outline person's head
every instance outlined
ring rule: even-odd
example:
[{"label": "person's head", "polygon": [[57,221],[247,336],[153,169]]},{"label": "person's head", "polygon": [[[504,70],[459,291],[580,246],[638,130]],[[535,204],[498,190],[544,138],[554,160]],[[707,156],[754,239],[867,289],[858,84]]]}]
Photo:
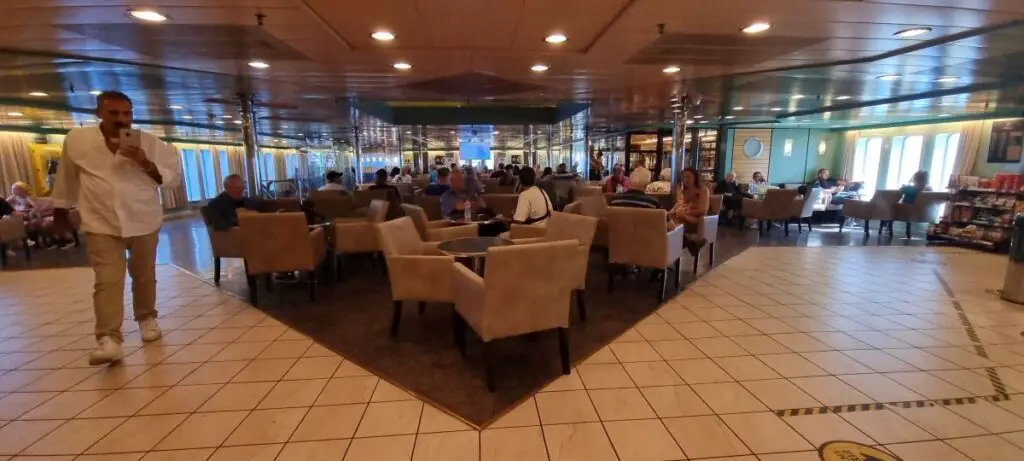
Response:
[{"label": "person's head", "polygon": [[735,172],[730,171],[726,174],[724,178],[725,182],[730,183],[735,183],[737,178],[737,176]]},{"label": "person's head", "polygon": [[465,188],[465,179],[464,174],[460,171],[456,169],[452,171],[449,177],[449,183],[452,190],[456,192],[462,192]]},{"label": "person's head", "polygon": [[553,174],[553,171],[551,167],[545,167],[543,170],[542,178],[543,177],[548,176]]},{"label": "person's head", "polygon": [[447,167],[442,167],[437,170],[437,180],[438,184],[449,184],[449,179],[451,172]]},{"label": "person's head", "polygon": [[519,180],[523,188],[530,187],[536,185],[536,174],[534,170],[530,168],[521,168],[518,174]]},{"label": "person's head", "polygon": [[428,170],[431,171],[436,171],[438,169],[436,165],[429,165]]},{"label": "person's head", "polygon": [[390,176],[393,177],[397,176],[401,173],[401,169],[398,167],[394,167],[391,169]]},{"label": "person's head", "polygon": [[568,172],[566,163],[559,163],[556,168],[556,172],[559,174],[564,174]]},{"label": "person's head", "polygon": [[752,176],[752,180],[757,183],[762,182],[764,181],[764,177],[760,171],[755,171]]},{"label": "person's head", "polygon": [[96,98],[96,109],[95,114],[101,121],[100,126],[107,134],[112,135],[118,133],[120,129],[131,127],[133,119],[133,104],[130,98],[126,95],[120,92],[114,91],[106,91],[99,94]]},{"label": "person's head", "polygon": [[663,168],[659,174],[659,180],[662,181],[671,181],[671,175],[672,171],[671,168]]},{"label": "person's head", "polygon": [[[689,167],[684,169],[682,175],[681,179],[683,187],[686,188],[701,187],[701,182],[700,177],[696,169]],[[729,173],[733,175],[733,180],[735,180],[735,174]]]},{"label": "person's head", "polygon": [[507,169],[507,173],[510,170],[513,175],[518,176],[521,170],[521,169],[518,165],[514,165],[509,169]]},{"label": "person's head", "polygon": [[506,169],[506,165],[503,163],[499,163],[497,167],[497,170],[504,170]]},{"label": "person's head", "polygon": [[336,183],[340,182],[343,174],[336,171],[332,170],[326,173],[325,178],[327,182],[332,183]]},{"label": "person's head", "polygon": [[408,165],[407,165],[403,168],[402,173],[404,175],[411,175],[412,169],[412,167]]},{"label": "person's head", "polygon": [[519,168],[511,164],[503,166],[501,166],[499,164],[500,169],[504,169],[506,172],[507,173],[512,172],[517,168]]},{"label": "person's head", "polygon": [[624,175],[624,168],[620,165],[616,165],[613,169],[612,174],[615,178],[621,180]]},{"label": "person's head", "polygon": [[921,189],[923,190],[928,184],[928,172],[923,170],[915,173],[912,177],[911,182],[915,188]]},{"label": "person's head", "polygon": [[453,171],[453,172],[458,170],[458,166],[457,163],[451,163],[450,166],[450,170]]},{"label": "person's head", "polygon": [[21,198],[25,198],[29,196],[30,191],[30,187],[27,183],[19,181],[12,184],[11,187],[11,195]]},{"label": "person's head", "polygon": [[637,168],[630,174],[630,189],[633,190],[642,192],[646,190],[647,185],[651,182],[651,175],[649,170]]},{"label": "person's head", "polygon": [[830,175],[829,169],[825,168],[821,168],[817,170],[817,178],[820,180],[825,180],[829,179]]},{"label": "person's head", "polygon": [[240,174],[230,174],[224,178],[223,183],[224,192],[230,197],[235,200],[238,200],[242,198],[244,194],[244,183]]},{"label": "person's head", "polygon": [[375,177],[374,184],[377,185],[387,185],[389,176],[387,170],[382,168],[382,169],[377,170]]}]

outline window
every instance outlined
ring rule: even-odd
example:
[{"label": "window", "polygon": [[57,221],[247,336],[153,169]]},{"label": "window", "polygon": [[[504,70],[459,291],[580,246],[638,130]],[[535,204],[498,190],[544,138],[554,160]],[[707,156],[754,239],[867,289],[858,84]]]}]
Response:
[{"label": "window", "polygon": [[263,181],[267,181],[276,180],[275,166],[275,162],[272,153],[268,152],[263,152],[262,155],[261,168],[262,166],[262,173],[260,176]]},{"label": "window", "polygon": [[941,133],[936,136],[932,156],[928,182],[932,189],[938,191],[943,191],[947,188],[956,160],[961,136],[960,133]]},{"label": "window", "polygon": [[202,192],[200,182],[200,175],[198,163],[196,159],[195,151],[191,149],[182,149],[180,153],[184,175],[183,181],[186,193],[186,199],[191,202],[202,200]]},{"label": "window", "polygon": [[202,180],[204,195],[206,199],[213,198],[217,193],[217,185],[218,181],[214,164],[214,158],[212,152],[208,149],[201,149],[200,153]]},{"label": "window", "polygon": [[300,159],[298,154],[290,154],[285,156],[286,172],[285,171],[286,177],[291,176],[294,180],[300,177],[299,170]]},{"label": "window", "polygon": [[871,196],[876,189],[879,171],[880,160],[883,141],[882,137],[873,137],[869,138],[858,138],[855,147],[855,152],[853,170],[853,180],[863,182],[865,193]]},{"label": "window", "polygon": [[923,136],[919,135],[911,136],[897,136],[893,138],[885,184],[885,189],[896,189],[909,182],[913,174],[920,168],[923,145]]},{"label": "window", "polygon": [[230,169],[228,154],[226,150],[218,150],[219,169],[220,177],[219,177],[221,184],[225,177],[231,174]]}]

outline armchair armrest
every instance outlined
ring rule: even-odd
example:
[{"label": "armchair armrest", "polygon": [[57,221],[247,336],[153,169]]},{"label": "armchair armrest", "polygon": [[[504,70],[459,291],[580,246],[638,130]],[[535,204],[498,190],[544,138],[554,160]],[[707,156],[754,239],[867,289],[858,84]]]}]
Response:
[{"label": "armchair armrest", "polygon": [[790,217],[799,218],[802,213],[804,205],[807,200],[805,196],[804,198],[800,198],[794,199],[790,206],[789,213],[790,211]]},{"label": "armchair armrest", "polygon": [[452,227],[453,224],[447,220],[436,220],[432,221],[426,221],[426,229],[440,229],[445,228]]},{"label": "armchair armrest", "polygon": [[332,221],[336,224],[345,223],[356,223],[367,222],[370,220],[364,216],[360,216],[358,217],[353,217],[337,218]]},{"label": "armchair armrest", "polygon": [[759,218],[764,215],[763,206],[764,202],[761,200],[744,198],[742,202],[742,211],[744,216],[750,218]]},{"label": "armchair armrest", "polygon": [[386,259],[393,299],[398,300],[406,300],[452,302],[452,280],[455,261],[453,257],[445,256],[387,256]]},{"label": "armchair armrest", "polygon": [[519,224],[512,224],[510,228],[510,239],[519,239],[538,238],[546,236],[548,230],[544,227]]},{"label": "armchair armrest", "polygon": [[438,242],[460,238],[473,237],[477,237],[479,234],[478,225],[476,223],[459,226],[454,226],[427,230],[426,235],[427,241]]},{"label": "armchair armrest", "polygon": [[230,229],[221,231],[210,230],[209,234],[212,252],[215,257],[243,258],[242,245],[242,231],[240,227],[235,227]]},{"label": "armchair armrest", "polygon": [[485,296],[486,292],[483,278],[478,275],[468,268],[461,264],[453,263],[452,290],[456,312],[462,316],[466,321],[480,336],[484,338],[484,316]]},{"label": "armchair armrest", "polygon": [[843,202],[843,215],[847,217],[861,219],[879,219],[872,216],[874,207],[872,203],[868,201],[856,200],[847,200]]},{"label": "armchair armrest", "polygon": [[719,224],[719,215],[714,215],[712,216],[705,216],[698,227],[698,236],[705,239],[710,243],[713,243],[717,241],[717,232]]},{"label": "armchair armrest", "polygon": [[682,257],[683,253],[683,246],[685,230],[685,226],[678,226],[674,230],[667,232],[668,244],[666,257],[665,268],[672,263]]},{"label": "armchair armrest", "polygon": [[309,239],[314,265],[318,265],[326,256],[326,240],[323,228],[317,228],[309,233]]},{"label": "armchair armrest", "polygon": [[365,253],[379,250],[376,232],[374,224],[366,221],[362,222],[348,223],[336,221],[334,225],[334,250],[347,253]]}]

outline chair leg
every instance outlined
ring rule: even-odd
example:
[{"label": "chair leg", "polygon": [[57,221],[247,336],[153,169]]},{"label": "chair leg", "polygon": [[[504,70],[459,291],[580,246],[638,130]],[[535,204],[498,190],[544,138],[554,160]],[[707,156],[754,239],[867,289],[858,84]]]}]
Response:
[{"label": "chair leg", "polygon": [[802,234],[802,218],[798,218],[797,220],[798,228],[798,233],[801,234]]},{"label": "chair leg", "polygon": [[492,342],[483,342],[483,358],[485,370],[485,379],[488,390],[492,393],[496,391],[496,387],[494,375]]},{"label": "chair leg", "polygon": [[667,268],[663,270],[661,285],[658,295],[658,302],[660,303],[664,302],[666,296],[668,281],[668,270]]},{"label": "chair leg", "polygon": [[912,237],[911,222],[907,221],[909,222],[905,222],[906,232],[905,230],[906,235],[906,239],[910,240]]},{"label": "chair leg", "polygon": [[693,272],[695,276],[698,273],[699,263],[700,252],[698,249],[698,252],[693,255]]},{"label": "chair leg", "polygon": [[784,236],[787,237],[789,236],[789,226],[790,222],[789,220],[785,220],[784,223]]},{"label": "chair leg", "polygon": [[864,230],[865,236],[869,236],[870,234],[870,220],[866,219],[864,221]]},{"label": "chair leg", "polygon": [[384,257],[382,252],[377,252],[376,254],[375,252],[375,257],[379,258],[381,268],[381,272],[385,277],[388,276],[388,270],[385,257]]},{"label": "chair leg", "polygon": [[760,220],[759,219],[757,223],[758,229],[758,236],[761,237],[762,237],[763,233],[763,227],[764,221]]},{"label": "chair leg", "polygon": [[427,303],[422,301],[421,300],[418,304],[418,311],[419,315],[421,315],[425,314],[426,310]]},{"label": "chair leg", "polygon": [[894,221],[891,220],[887,222],[888,232],[891,237],[894,233],[893,228]]},{"label": "chair leg", "polygon": [[80,238],[79,234],[77,230],[73,231],[72,232],[72,237],[74,241],[74,246],[76,247],[80,247],[81,245]]},{"label": "chair leg", "polygon": [[675,274],[674,287],[677,293],[680,289],[681,285],[681,277],[682,261],[681,257],[674,263],[674,270]]},{"label": "chair leg", "polygon": [[29,243],[29,241],[26,237],[26,239],[23,239],[22,243],[23,245],[23,249],[26,260],[30,260],[31,258],[31,251]]},{"label": "chair leg", "polygon": [[608,293],[613,293],[615,272],[618,268],[613,264],[609,264],[607,268],[608,276]]},{"label": "chair leg", "polygon": [[250,303],[254,306],[256,306],[258,301],[258,288],[259,290],[258,281],[258,277],[251,275],[247,275],[247,284],[249,289],[250,299]]},{"label": "chair leg", "polygon": [[274,274],[266,274],[265,277],[265,281],[267,288],[268,292],[273,292],[273,282]]},{"label": "chair leg", "polygon": [[317,283],[316,278],[316,270],[312,270],[307,272],[309,289],[309,302],[311,303],[315,302],[315,298],[316,286]]},{"label": "chair leg", "polygon": [[813,230],[812,227],[812,221],[811,217],[808,217],[806,222],[807,228],[809,232]]},{"label": "chair leg", "polygon": [[710,242],[708,245],[709,263],[709,267],[714,265],[715,260],[714,255],[715,242]]},{"label": "chair leg", "polygon": [[465,329],[465,322],[457,311],[453,310],[452,314],[453,334],[454,342],[461,356],[465,357],[466,352]]},{"label": "chair leg", "polygon": [[587,315],[585,299],[585,294],[584,290],[580,289],[574,290],[575,298],[580,319],[583,323],[587,321]]},{"label": "chair leg", "polygon": [[220,286],[221,266],[221,258],[217,257],[214,257],[214,278],[215,286]]},{"label": "chair leg", "polygon": [[390,333],[393,338],[397,337],[401,320],[402,314],[403,303],[399,300],[395,300],[393,303],[393,316],[392,320]]},{"label": "chair leg", "polygon": [[568,328],[558,328],[558,334],[560,355],[563,375],[569,375],[571,372],[571,366],[569,345],[570,339],[570,332]]}]

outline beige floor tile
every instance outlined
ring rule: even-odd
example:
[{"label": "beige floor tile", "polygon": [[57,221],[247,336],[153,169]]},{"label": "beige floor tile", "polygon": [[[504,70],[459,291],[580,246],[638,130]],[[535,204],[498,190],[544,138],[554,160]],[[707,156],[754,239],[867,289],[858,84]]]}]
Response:
[{"label": "beige floor tile", "polygon": [[880,350],[850,350],[841,352],[847,355],[877,372],[883,373],[894,372],[917,371],[917,368],[890,355]]},{"label": "beige floor tile", "polygon": [[731,339],[745,349],[749,354],[779,354],[792,352],[790,350],[767,335],[753,335],[749,336],[745,336],[731,337]]},{"label": "beige floor tile", "polygon": [[232,343],[248,330],[247,328],[226,328],[221,327],[212,329],[194,341],[193,344],[227,344]]},{"label": "beige floor tile", "polygon": [[[62,393],[22,415],[19,419],[27,420],[34,419],[69,419],[101,400],[112,392],[108,390],[97,390],[95,391],[71,391]],[[18,394],[10,394],[0,401],[0,406],[4,405],[3,401],[10,397]],[[39,396],[49,395],[49,393],[38,394]],[[34,394],[20,394],[23,395],[36,395]],[[3,419],[8,419],[4,414]],[[5,413],[0,410],[0,414]]]},{"label": "beige floor tile", "polygon": [[652,361],[650,362],[645,362],[623,363],[622,365],[632,379],[636,386],[645,387],[678,385],[683,384],[682,380],[665,361]]},{"label": "beige floor tile", "polygon": [[409,461],[412,455],[415,439],[415,435],[399,435],[401,436],[378,437],[353,439],[343,461]]},{"label": "beige floor tile", "polygon": [[222,444],[249,413],[245,411],[200,413],[191,415],[157,445],[156,450],[171,450],[216,447]]},{"label": "beige floor tile", "polygon": [[640,325],[635,328],[646,341],[660,341],[682,339],[682,337],[678,331],[669,325]]},{"label": "beige floor tile", "polygon": [[[139,461],[147,454],[142,452],[138,453],[106,454],[99,454],[93,455],[87,454],[76,457],[70,457],[77,461]],[[37,456],[37,461],[44,461],[45,458],[39,460]]]},{"label": "beige floor tile", "polygon": [[326,441],[304,442],[292,442],[285,445],[278,456],[275,461],[338,461],[342,460],[350,444],[350,440],[330,440]]},{"label": "beige floor tile", "polygon": [[339,378],[344,377],[369,376],[374,376],[371,372],[350,361],[345,360],[337,369],[333,377]]},{"label": "beige floor tile", "polygon": [[684,452],[686,456],[692,459],[697,458],[722,457],[747,454],[751,452],[725,423],[717,415],[681,418],[670,418],[662,420],[665,425]]},{"label": "beige floor tile", "polygon": [[298,359],[294,358],[285,358],[283,359],[265,359],[253,360],[232,379],[232,382],[247,382],[276,381],[280,380]]},{"label": "beige floor tile", "polygon": [[944,407],[936,405],[920,407],[904,408],[897,406],[890,407],[899,415],[939,438],[950,438],[983,435],[989,433],[984,429]]},{"label": "beige floor tile", "polygon": [[771,338],[793,351],[800,353],[823,351],[830,350],[829,346],[817,340],[805,333],[798,332],[796,333],[788,333],[774,334],[770,335]]},{"label": "beige floor tile", "polygon": [[91,453],[111,453],[142,452],[150,450],[166,436],[174,430],[189,415],[183,414],[174,414],[172,415],[138,416],[130,418],[100,440],[87,451]]},{"label": "beige floor tile", "polygon": [[682,417],[714,414],[711,410],[688,385],[680,385],[672,386],[645,388],[640,389],[646,399],[660,418]]},{"label": "beige floor tile", "polygon": [[23,370],[25,371],[14,370],[0,375],[0,392],[13,392],[20,389],[50,372],[50,370]]},{"label": "beige floor tile", "polygon": [[1016,415],[996,405],[986,401],[978,401],[977,403],[966,405],[953,405],[946,408],[992,432],[996,433],[1016,431],[1024,430],[1024,418]]},{"label": "beige floor tile", "polygon": [[586,391],[568,391],[564,392],[539,393],[534,396],[537,404],[540,420],[544,424],[558,424],[584,422],[598,421],[599,419],[595,409]]},{"label": "beige floor tile", "polygon": [[153,451],[146,454],[140,461],[206,461],[213,453],[216,450],[212,448],[207,448],[203,449],[176,450],[166,451]]},{"label": "beige floor tile", "polygon": [[884,352],[917,368],[923,370],[933,370],[956,369],[960,366],[941,358],[940,358],[920,349],[914,348],[903,348],[901,349],[883,349]]},{"label": "beige floor tile", "polygon": [[833,376],[822,376],[818,377],[792,378],[789,380],[820,402],[828,406],[873,403],[872,399],[837,378]]},{"label": "beige floor tile", "polygon": [[283,444],[269,444],[265,445],[255,445],[231,447],[222,447],[217,449],[208,459],[208,461],[233,461],[237,460],[256,461],[274,461],[276,457],[283,447]]},{"label": "beige floor tile", "polygon": [[924,397],[901,385],[889,378],[883,375],[875,373],[865,373],[867,374],[844,375],[836,376],[841,380],[874,400],[878,402],[898,402],[919,400],[923,400]]},{"label": "beige floor tile", "polygon": [[18,389],[21,392],[59,392],[68,390],[89,377],[99,372],[99,370],[94,368],[66,368],[52,371],[36,380]]},{"label": "beige floor tile", "polygon": [[540,425],[540,421],[536,402],[533,396],[511,410],[507,413],[499,417],[489,428],[502,428]]},{"label": "beige floor tile", "polygon": [[480,433],[480,443],[481,461],[548,461],[547,451],[542,431],[540,425],[530,427],[502,428],[488,428]]},{"label": "beige floor tile", "polygon": [[[800,452],[783,453],[767,454],[759,454],[756,459],[760,461],[820,461],[820,457],[816,451],[804,451]],[[728,459],[729,460],[701,460],[704,461],[741,461],[740,460]]]},{"label": "beige floor tile", "polygon": [[71,390],[75,391],[109,389],[108,390],[118,389],[148,370],[148,366],[135,366],[118,365],[114,366],[105,367],[98,372],[72,387]]},{"label": "beige floor tile", "polygon": [[224,384],[228,382],[244,368],[248,363],[248,361],[220,361],[216,362],[208,362],[203,364],[182,380],[178,385]]},{"label": "beige floor tile", "polygon": [[563,424],[542,426],[550,461],[616,461],[617,457],[605,431],[600,423],[578,423],[574,424]]},{"label": "beige floor tile", "polygon": [[788,378],[829,375],[828,373],[808,360],[797,354],[793,353],[785,354],[773,354],[757,355],[756,357],[784,377]]},{"label": "beige floor tile", "polygon": [[1024,449],[1024,431],[1018,432],[1004,434],[999,435],[1004,439],[1017,446]]},{"label": "beige floor tile", "polygon": [[873,370],[839,351],[826,351],[822,352],[808,352],[799,354],[821,368],[830,373],[835,375],[844,374],[871,373]]},{"label": "beige floor tile", "polygon": [[308,441],[352,438],[354,435],[366,408],[366,404],[353,404],[349,405],[311,407],[289,440],[293,441]]},{"label": "beige floor tile", "polygon": [[292,408],[288,409],[256,410],[251,412],[225,441],[224,445],[229,446],[246,445],[264,443],[282,443],[288,440],[307,412],[308,408]]},{"label": "beige floor tile", "polygon": [[884,375],[911,390],[929,399],[941,399],[965,397],[972,397],[971,393],[925,372],[921,371],[907,372],[885,373]]},{"label": "beige floor tile", "polygon": [[77,416],[81,418],[92,418],[126,416],[133,415],[165,392],[169,388],[148,387],[150,388],[122,389],[114,392],[109,395]]},{"label": "beige floor tile", "polygon": [[627,343],[614,343],[609,346],[611,350],[614,354],[618,361],[623,363],[632,362],[662,361],[662,358],[650,344],[646,342],[631,342]]},{"label": "beige floor tile", "polygon": [[[93,444],[102,438],[123,422],[126,418],[104,418],[102,419],[94,419],[72,420],[66,422],[27,448],[23,453],[27,455],[39,456],[48,455],[77,455],[82,453]],[[137,450],[123,450],[127,451],[139,451]]]},{"label": "beige floor tile", "polygon": [[231,383],[223,385],[220,390],[207,400],[199,409],[200,412],[241,410],[251,410],[256,408],[259,403],[272,389],[276,384],[272,382],[256,382],[252,383]]},{"label": "beige floor tile", "polygon": [[618,360],[616,356],[612,351],[609,346],[605,346],[595,352],[584,360],[583,359],[582,364],[595,364],[618,363]]},{"label": "beige floor tile", "polygon": [[127,384],[125,388],[137,388],[160,387],[173,386],[177,384],[184,378],[195,370],[201,364],[197,363],[171,363],[165,364],[161,363],[152,367]]},{"label": "beige floor tile", "polygon": [[253,360],[272,343],[268,341],[261,342],[249,342],[233,343],[228,345],[212,358],[211,361],[228,361]]},{"label": "beige floor tile", "polygon": [[659,419],[648,419],[646,420],[606,422],[604,424],[607,433],[618,455],[621,461],[646,460],[654,461],[682,459],[684,454]]},{"label": "beige floor tile", "polygon": [[947,444],[941,441],[928,441],[926,442],[918,442],[886,445],[885,449],[905,460],[932,460],[955,461],[970,461],[970,459]]},{"label": "beige floor tile", "polygon": [[661,341],[653,341],[649,343],[664,360],[677,360],[707,358],[702,352],[688,340],[684,339],[679,340]]},{"label": "beige floor tile", "polygon": [[647,403],[642,393],[636,388],[627,389],[604,389],[587,391],[601,420],[606,421],[641,419],[655,418],[655,413]]},{"label": "beige floor tile", "polygon": [[313,380],[285,381],[278,382],[260,403],[256,408],[260,409],[286,408],[293,407],[309,407],[314,403],[327,383],[329,379],[317,379]]},{"label": "beige floor tile", "polygon": [[706,322],[700,321],[694,321],[696,322],[676,323],[672,323],[671,326],[683,337],[690,340],[702,338],[719,337],[723,335]]},{"label": "beige floor tile", "polygon": [[636,387],[621,364],[600,364],[598,365],[582,365],[576,368],[584,384],[587,389],[617,388],[628,387]]},{"label": "beige floor tile", "polygon": [[739,413],[768,410],[759,400],[737,383],[732,383],[720,383],[698,384],[690,386],[707,404],[716,414]]},{"label": "beige floor tile", "polygon": [[341,357],[305,357],[298,360],[286,374],[283,379],[288,380],[331,378],[342,362]]},{"label": "beige floor tile", "polygon": [[773,379],[770,380],[745,381],[741,383],[744,387],[769,408],[775,410],[818,407],[822,404],[816,400],[791,382],[784,379]]},{"label": "beige floor tile", "polygon": [[416,434],[423,406],[422,402],[416,401],[399,401],[397,402],[386,402],[370,403],[365,411],[356,433],[356,437],[367,437],[408,434]]},{"label": "beige floor tile", "polygon": [[15,393],[9,394],[0,399],[0,420],[11,420],[16,419],[48,401],[61,395],[59,392],[43,392],[39,393]]},{"label": "beige floor tile", "polygon": [[931,440],[936,438],[890,410],[843,413],[839,415],[845,419],[877,442],[884,444]]},{"label": "beige floor tile", "polygon": [[181,363],[204,362],[210,359],[222,350],[226,346],[223,344],[190,344],[180,349],[161,363]]},{"label": "beige floor tile", "polygon": [[687,384],[696,384],[720,382],[730,382],[735,380],[726,371],[722,369],[711,359],[688,359],[668,361],[668,363]]},{"label": "beige floor tile", "polygon": [[754,453],[766,453],[809,450],[814,448],[779,417],[774,413],[757,413],[722,415],[721,418]]},{"label": "beige floor tile", "polygon": [[13,455],[17,454],[62,424],[65,421],[55,420],[47,421],[14,421],[6,424],[0,430],[0,455]]},{"label": "beige floor tile", "polygon": [[731,357],[721,357],[713,359],[717,365],[738,381],[766,379],[780,378],[780,376],[769,367],[755,357],[748,355],[743,356]]},{"label": "beige floor tile", "polygon": [[417,436],[412,458],[413,461],[479,461],[480,454],[479,431],[460,431],[458,432],[450,432],[430,434],[422,434]]},{"label": "beige floor tile", "polygon": [[288,328],[281,326],[269,326],[263,327],[257,326],[252,328],[244,334],[237,340],[240,342],[251,342],[274,341],[283,334]]},{"label": "beige floor tile", "polygon": [[846,421],[835,414],[817,414],[813,415],[786,417],[785,421],[815,447],[822,445],[825,442],[836,440],[844,440],[857,442],[869,445],[875,445],[874,441]]},{"label": "beige floor tile", "polygon": [[982,436],[980,437],[972,437],[947,440],[946,442],[961,452],[975,460],[996,461],[1018,461],[1024,458],[1024,450],[996,436]]},{"label": "beige floor tile", "polygon": [[730,339],[723,337],[718,337],[714,338],[701,338],[691,339],[691,342],[709,357],[728,357],[748,355],[748,352]]},{"label": "beige floor tile", "polygon": [[466,423],[428,404],[424,404],[423,410],[418,429],[419,434],[457,431],[474,429]]},{"label": "beige floor tile", "polygon": [[[577,368],[573,368],[569,375],[561,375],[541,390],[541,392],[566,391],[569,390],[579,390],[586,389],[581,379]],[[617,361],[612,363],[617,365]]]},{"label": "beige floor tile", "polygon": [[758,335],[761,333],[742,320],[722,320],[720,321],[711,321],[709,324],[724,335],[730,337],[749,335]]},{"label": "beige floor tile", "polygon": [[404,400],[416,400],[416,397],[415,397],[399,387],[384,380],[380,380],[377,385],[371,398],[371,402],[399,401]]},{"label": "beige floor tile", "polygon": [[196,411],[201,406],[223,386],[219,384],[208,384],[210,385],[178,386],[169,389],[148,405],[138,412],[139,415],[183,413],[188,413]]},{"label": "beige floor tile", "polygon": [[358,403],[368,403],[377,384],[379,379],[372,376],[361,377],[332,378],[325,387],[316,401],[314,405],[332,405]]},{"label": "beige floor tile", "polygon": [[312,344],[312,340],[296,340],[286,341],[280,340],[274,342],[258,356],[258,359],[269,359],[296,358],[302,357],[305,352]]}]

